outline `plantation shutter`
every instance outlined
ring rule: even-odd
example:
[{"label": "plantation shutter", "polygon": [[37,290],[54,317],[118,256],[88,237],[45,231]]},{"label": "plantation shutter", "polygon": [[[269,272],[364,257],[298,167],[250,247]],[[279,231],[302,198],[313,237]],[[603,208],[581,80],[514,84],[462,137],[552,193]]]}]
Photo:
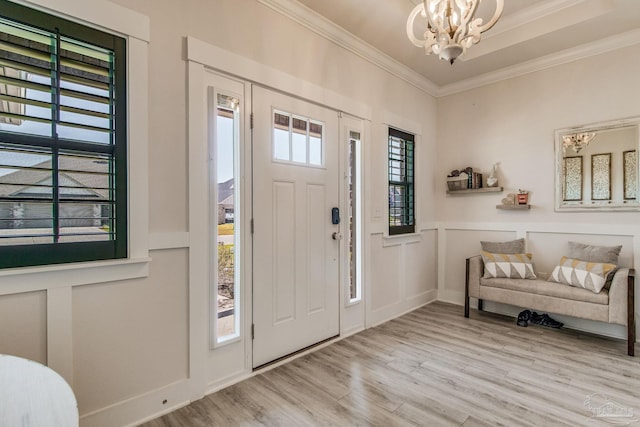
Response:
[{"label": "plantation shutter", "polygon": [[2,1],[0,15],[0,267],[8,267],[126,257],[127,211],[126,156],[125,39],[8,2]]}]

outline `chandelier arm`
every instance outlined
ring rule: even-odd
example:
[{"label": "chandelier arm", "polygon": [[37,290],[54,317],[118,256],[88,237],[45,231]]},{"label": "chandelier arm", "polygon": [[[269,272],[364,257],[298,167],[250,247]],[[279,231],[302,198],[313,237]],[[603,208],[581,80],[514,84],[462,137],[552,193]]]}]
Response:
[{"label": "chandelier arm", "polygon": [[445,13],[447,5],[448,0],[441,0],[434,5],[433,10],[430,9],[427,4],[429,0],[423,0],[424,11],[424,15],[428,21],[428,25],[432,30],[433,32],[438,33],[445,32],[446,28],[446,22],[443,20],[439,20],[435,18],[439,17],[444,17],[447,15]]},{"label": "chandelier arm", "polygon": [[[471,6],[465,15],[461,14],[459,18],[460,20],[458,27],[455,32],[452,38],[454,40],[458,40],[461,45],[462,41],[468,37],[469,37],[469,26],[473,19],[477,9],[479,2],[475,1],[476,2],[471,2]],[[456,0],[457,5],[458,3],[459,10],[462,10],[461,5],[459,0]]]},{"label": "chandelier arm", "polygon": [[[414,7],[407,20],[406,29],[409,40],[416,46],[424,48],[426,54],[437,54],[440,58],[453,64],[456,58],[463,54],[472,45],[480,41],[482,33],[494,26],[502,14],[504,6],[504,0],[495,0],[495,12],[493,16],[487,23],[483,25],[483,19],[475,16],[481,0],[423,0]],[[415,20],[419,13],[427,22],[425,31],[419,39],[415,33]]]},{"label": "chandelier arm", "polygon": [[503,11],[504,5],[504,0],[495,0],[496,2],[496,10],[492,18],[484,25],[478,27],[481,33],[486,31],[493,27],[501,16]]},{"label": "chandelier arm", "polygon": [[409,15],[407,20],[406,29],[407,35],[409,39],[415,46],[420,47],[424,47],[427,41],[420,40],[415,37],[414,28],[414,22],[419,13],[424,16],[426,14],[423,3],[419,3],[421,4],[416,5]]}]

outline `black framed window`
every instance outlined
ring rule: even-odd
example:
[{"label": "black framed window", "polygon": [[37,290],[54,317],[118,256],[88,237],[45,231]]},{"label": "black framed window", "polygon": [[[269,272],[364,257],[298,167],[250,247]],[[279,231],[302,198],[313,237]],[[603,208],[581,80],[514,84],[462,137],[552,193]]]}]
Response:
[{"label": "black framed window", "polygon": [[126,39],[4,0],[0,0],[0,268],[18,267],[121,258],[127,258],[127,176]]},{"label": "black framed window", "polygon": [[414,174],[414,154],[415,136],[397,129],[389,128],[388,147],[389,215],[389,235],[395,235],[415,232],[415,209]]}]

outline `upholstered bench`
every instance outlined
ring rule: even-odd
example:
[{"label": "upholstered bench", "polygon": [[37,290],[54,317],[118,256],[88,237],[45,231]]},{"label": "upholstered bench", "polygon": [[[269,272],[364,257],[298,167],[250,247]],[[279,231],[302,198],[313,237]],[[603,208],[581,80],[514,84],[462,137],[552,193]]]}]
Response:
[{"label": "upholstered bench", "polygon": [[628,355],[634,356],[635,332],[635,311],[634,302],[635,276],[634,269],[619,268],[611,272],[611,284],[597,292],[580,287],[572,286],[534,278],[485,277],[485,260],[479,255],[466,259],[466,275],[464,316],[469,317],[470,298],[477,298],[479,311],[483,309],[483,300],[487,300],[516,306],[533,310],[622,325],[627,327]]}]

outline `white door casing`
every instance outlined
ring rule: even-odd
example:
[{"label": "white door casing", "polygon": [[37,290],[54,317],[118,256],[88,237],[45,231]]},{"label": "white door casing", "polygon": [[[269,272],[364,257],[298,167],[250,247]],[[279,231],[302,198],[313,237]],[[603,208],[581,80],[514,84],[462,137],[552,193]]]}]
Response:
[{"label": "white door casing", "polygon": [[[331,208],[339,206],[339,133],[337,112],[254,85],[253,90],[253,169],[254,173],[253,200],[254,233],[253,310],[254,335],[253,348],[253,367],[257,367],[339,334],[339,240],[333,239],[333,233],[340,233],[339,225],[332,224]],[[286,112],[323,123],[323,166],[316,166],[274,160],[273,124],[275,111]]]}]

